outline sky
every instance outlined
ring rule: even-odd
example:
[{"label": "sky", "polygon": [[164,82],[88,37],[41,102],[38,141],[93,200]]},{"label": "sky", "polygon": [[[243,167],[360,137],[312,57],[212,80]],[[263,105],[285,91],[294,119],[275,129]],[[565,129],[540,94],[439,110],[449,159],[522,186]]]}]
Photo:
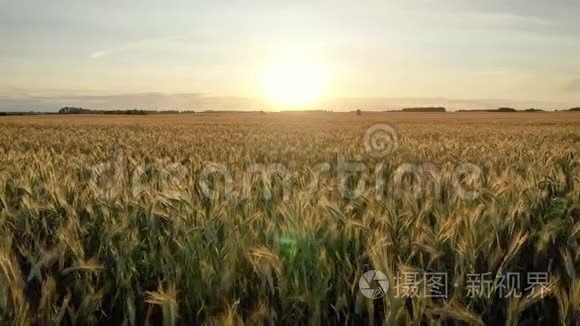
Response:
[{"label": "sky", "polygon": [[[65,105],[99,109],[140,108],[162,109],[275,109],[276,105],[264,92],[261,78],[269,63],[296,51],[325,66],[326,76],[324,91],[309,107],[340,110],[359,109],[379,110],[422,105],[440,105],[458,109],[481,109],[507,105],[522,108],[562,109],[580,105],[580,0],[441,0],[377,1],[305,0],[283,1],[266,0],[194,1],[108,1],[53,0],[49,1],[0,1],[0,111],[54,111]],[[313,77],[297,69],[306,81]]]}]

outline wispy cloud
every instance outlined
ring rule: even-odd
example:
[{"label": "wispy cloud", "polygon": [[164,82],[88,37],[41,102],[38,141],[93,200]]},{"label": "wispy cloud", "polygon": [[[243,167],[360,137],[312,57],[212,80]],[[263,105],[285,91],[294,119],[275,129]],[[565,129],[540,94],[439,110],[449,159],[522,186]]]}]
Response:
[{"label": "wispy cloud", "polygon": [[90,54],[90,56],[91,59],[97,59],[104,56],[108,54],[108,52],[104,51],[97,51]]},{"label": "wispy cloud", "polygon": [[534,25],[540,26],[544,26],[552,24],[552,22],[546,18],[529,15],[518,15],[520,14],[502,12],[500,13],[493,13],[479,13],[472,16],[480,18],[482,22],[495,24],[499,24],[508,22],[513,24]]},{"label": "wispy cloud", "polygon": [[140,40],[132,42],[122,45],[105,49],[101,49],[93,52],[89,55],[90,59],[100,59],[104,57],[120,53],[142,49],[161,46],[169,42],[176,41],[184,39],[184,36],[171,36],[160,38]]}]

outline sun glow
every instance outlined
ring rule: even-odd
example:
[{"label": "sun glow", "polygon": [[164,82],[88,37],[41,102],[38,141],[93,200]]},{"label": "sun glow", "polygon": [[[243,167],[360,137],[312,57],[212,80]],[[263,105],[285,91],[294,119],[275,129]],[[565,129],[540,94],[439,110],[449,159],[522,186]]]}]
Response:
[{"label": "sun glow", "polygon": [[304,108],[315,104],[324,94],[326,90],[328,82],[328,70],[326,65],[315,59],[302,54],[286,54],[269,63],[264,71],[262,83],[263,93],[275,104],[289,109],[300,108]]}]

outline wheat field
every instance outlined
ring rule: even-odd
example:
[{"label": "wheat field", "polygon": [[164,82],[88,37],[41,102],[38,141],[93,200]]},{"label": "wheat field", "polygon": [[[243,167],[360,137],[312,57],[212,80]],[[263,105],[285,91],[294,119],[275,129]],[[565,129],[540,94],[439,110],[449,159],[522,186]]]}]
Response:
[{"label": "wheat field", "polygon": [[[0,324],[217,324],[382,324],[386,325],[493,324],[523,324],[578,325],[580,318],[580,113],[545,113],[327,113],[271,113],[160,115],[139,117],[90,115],[14,117],[0,117]],[[446,296],[402,295],[392,287],[403,273],[432,273],[446,273]],[[380,157],[368,152],[364,133],[374,125],[389,125],[396,133],[396,146]],[[391,286],[381,298],[370,299],[361,294],[359,280],[368,269],[384,272]],[[469,295],[468,275],[491,274],[492,286],[479,296]],[[497,285],[505,274],[521,275],[520,295],[506,296]],[[526,283],[525,273],[545,273],[548,277],[541,289]],[[343,167],[357,167],[354,173],[340,174]],[[424,282],[415,283],[419,291],[429,290]]]}]

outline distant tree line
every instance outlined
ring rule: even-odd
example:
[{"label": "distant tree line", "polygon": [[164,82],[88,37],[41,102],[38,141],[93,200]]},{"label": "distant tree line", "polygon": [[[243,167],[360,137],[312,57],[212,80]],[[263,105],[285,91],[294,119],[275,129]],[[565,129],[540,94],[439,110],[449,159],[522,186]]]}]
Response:
[{"label": "distant tree line", "polygon": [[444,107],[412,107],[410,108],[405,108],[401,110],[404,112],[446,112],[446,108]]},{"label": "distant tree line", "polygon": [[527,109],[523,110],[519,110],[509,107],[501,107],[497,109],[477,110],[459,110],[456,112],[544,112],[544,110],[532,108]]},{"label": "distant tree line", "polygon": [[0,112],[0,116],[19,116],[38,115],[52,115],[57,113],[51,112],[44,112],[24,111],[14,111],[12,112]]},{"label": "distant tree line", "polygon": [[146,110],[136,109],[114,110],[99,110],[85,109],[77,107],[62,107],[58,112],[58,114],[88,114],[131,115],[140,115],[163,114],[192,114],[194,113],[211,114],[244,113],[256,113],[265,114],[265,111],[246,111],[224,110],[206,110],[197,112],[192,110]]},{"label": "distant tree line", "polygon": [[91,110],[81,108],[73,107],[62,107],[58,112],[58,114],[90,114],[91,112]]},{"label": "distant tree line", "polygon": [[58,114],[94,114],[117,115],[138,115],[161,114],[169,114],[192,113],[196,113],[193,111],[189,111],[167,110],[163,111],[149,110],[131,109],[119,110],[96,110],[86,109],[75,107],[62,107],[58,112]]},{"label": "distant tree line", "polygon": [[501,107],[496,110],[498,112],[517,112],[517,110],[513,108],[507,107]]},{"label": "distant tree line", "polygon": [[[0,116],[12,116],[35,115],[70,114],[95,114],[118,115],[140,115],[163,114],[191,114],[195,113],[206,114],[211,114],[246,113],[252,113],[267,114],[263,111],[240,111],[226,110],[228,111],[214,110],[197,111],[189,110],[165,110],[161,111],[155,110],[140,110],[136,109],[116,110],[97,110],[85,109],[77,107],[63,107],[57,112],[20,111],[6,112],[0,112]],[[544,110],[532,108],[523,110],[518,110],[508,107],[502,107],[497,109],[479,110],[459,110],[456,112],[544,112]],[[444,107],[416,107],[414,108],[405,108],[401,110],[388,110],[383,112],[447,112]],[[580,112],[580,107],[576,107],[564,110],[554,110],[557,111],[571,111]],[[324,110],[311,110],[309,111],[295,111],[298,112],[326,112],[331,113],[334,111]],[[362,111],[360,109],[353,111],[358,115],[362,115]]]},{"label": "distant tree line", "polygon": [[404,108],[400,110],[386,110],[383,112],[447,112],[445,107],[411,107],[409,108]]}]

